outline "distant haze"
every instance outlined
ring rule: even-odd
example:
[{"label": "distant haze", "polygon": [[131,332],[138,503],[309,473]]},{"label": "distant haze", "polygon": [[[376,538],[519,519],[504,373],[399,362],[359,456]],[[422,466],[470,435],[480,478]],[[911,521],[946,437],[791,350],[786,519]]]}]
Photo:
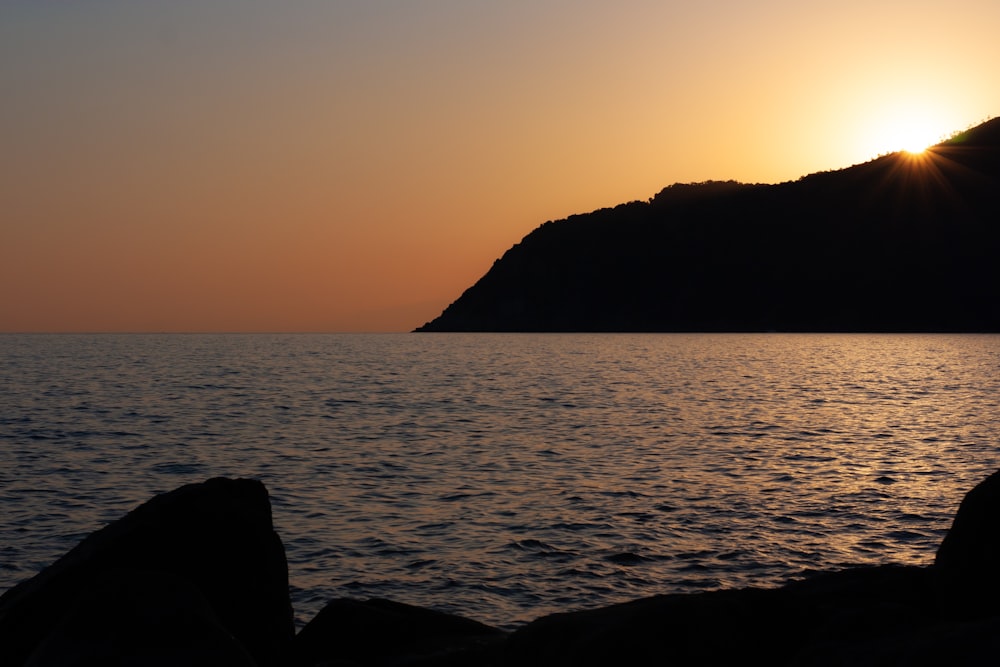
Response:
[{"label": "distant haze", "polygon": [[1000,4],[993,0],[808,3],[777,0],[702,3],[522,1],[505,2],[348,0],[335,2],[218,0],[142,3],[106,0],[82,3],[11,0],[0,6],[0,331],[405,331],[434,318],[517,240],[544,221],[653,195],[669,183],[723,179],[772,183],[855,164],[900,147],[916,133],[933,141],[999,114]]}]

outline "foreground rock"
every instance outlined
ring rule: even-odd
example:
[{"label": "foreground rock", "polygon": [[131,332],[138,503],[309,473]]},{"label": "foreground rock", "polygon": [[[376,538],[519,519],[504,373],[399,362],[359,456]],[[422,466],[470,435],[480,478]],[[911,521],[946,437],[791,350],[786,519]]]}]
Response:
[{"label": "foreground rock", "polygon": [[881,566],[821,574],[775,589],[750,589],[656,596],[594,610],[547,615],[509,635],[471,620],[385,600],[334,600],[293,639],[285,557],[272,527],[266,489],[257,481],[216,479],[156,497],[122,519],[91,535],[62,559],[0,598],[0,665],[285,665],[460,666],[697,664],[862,665],[969,665],[995,662],[1000,653],[1000,471],[978,485],[964,499],[933,567]]},{"label": "foreground rock", "polygon": [[963,603],[986,605],[980,611],[987,613],[1000,613],[1000,601],[997,597],[1000,593],[1000,470],[969,491],[961,503],[950,530],[942,542],[936,555],[935,564],[947,572],[955,594],[964,596]]},{"label": "foreground rock", "polygon": [[[934,572],[924,568],[882,567],[826,575],[778,589],[748,589],[685,595],[660,596],[591,611],[548,616],[527,625],[512,635],[503,660],[509,665],[748,664],[916,664],[931,650],[943,649],[935,642],[923,647],[923,639],[933,637],[942,621],[937,602],[937,579]],[[934,661],[945,665],[951,660]]]},{"label": "foreground rock", "polygon": [[821,574],[775,589],[750,589],[654,597],[595,610],[552,615],[534,621],[513,634],[505,646],[503,665],[524,665],[731,664],[838,665],[973,665],[994,663],[1000,655],[1000,608],[996,597],[1000,572],[1000,473],[995,473],[967,494],[942,545],[934,567],[881,566]]},{"label": "foreground rock", "polygon": [[488,663],[497,655],[506,633],[472,620],[440,612],[384,600],[361,601],[342,599],[330,602],[297,636],[295,642],[296,663],[302,665],[328,664],[337,661],[346,661],[366,665],[479,665]]},{"label": "foreground rock", "polygon": [[219,620],[209,602],[192,583],[169,573],[125,570],[109,573],[99,578],[66,612],[62,619],[35,649],[26,663],[29,667],[58,667],[129,664],[140,665],[185,665],[247,667],[255,664],[252,657]]},{"label": "foreground rock", "polygon": [[[284,664],[294,633],[285,555],[281,541],[273,529],[267,491],[259,481],[218,479],[183,487],[150,500],[121,519],[90,535],[63,557],[31,579],[6,592],[0,600],[0,665],[21,666],[34,654],[35,664],[65,664],[65,647],[102,658],[90,664],[202,664],[189,656],[232,656],[219,664],[239,664],[240,655],[260,666]],[[188,659],[161,663],[141,660],[142,644],[163,649],[174,647]]]}]

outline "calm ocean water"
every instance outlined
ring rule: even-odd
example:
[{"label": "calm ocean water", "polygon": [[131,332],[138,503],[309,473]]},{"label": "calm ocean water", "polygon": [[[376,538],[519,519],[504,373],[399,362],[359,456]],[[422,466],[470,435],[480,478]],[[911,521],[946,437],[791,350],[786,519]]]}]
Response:
[{"label": "calm ocean water", "polygon": [[890,562],[929,564],[964,492],[1000,465],[1000,336],[886,335],[542,335],[379,334],[372,335],[0,335],[0,591],[34,574],[92,531],[161,491],[219,475],[261,478],[271,491],[275,523],[288,551],[293,601],[300,624],[334,596],[380,597],[447,610],[508,628],[551,611],[592,607],[658,593],[780,583],[812,569]]}]

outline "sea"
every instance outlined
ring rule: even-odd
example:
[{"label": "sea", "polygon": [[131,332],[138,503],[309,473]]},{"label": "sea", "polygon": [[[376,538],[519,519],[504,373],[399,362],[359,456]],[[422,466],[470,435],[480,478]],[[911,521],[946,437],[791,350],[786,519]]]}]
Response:
[{"label": "sea", "polygon": [[269,489],[275,526],[287,550],[291,596],[300,628],[330,599],[380,597],[455,613],[509,630],[548,613],[596,607],[646,596],[751,586],[772,587],[817,571],[886,563],[929,565],[965,492],[1000,466],[1000,335],[577,334],[244,334],[3,335],[0,344],[0,592],[33,575],[90,534],[160,492],[218,476],[259,478]]}]

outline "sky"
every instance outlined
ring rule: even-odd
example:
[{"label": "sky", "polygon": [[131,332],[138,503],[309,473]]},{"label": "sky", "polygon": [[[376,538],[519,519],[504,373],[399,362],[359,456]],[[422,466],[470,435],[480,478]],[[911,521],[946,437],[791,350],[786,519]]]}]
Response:
[{"label": "sky", "polygon": [[432,319],[484,274],[505,251],[543,222],[651,196],[670,183],[728,179],[773,183],[856,164],[917,142],[932,143],[1000,114],[1000,3],[995,0],[822,1],[484,0],[0,0],[0,332],[408,331]]}]

